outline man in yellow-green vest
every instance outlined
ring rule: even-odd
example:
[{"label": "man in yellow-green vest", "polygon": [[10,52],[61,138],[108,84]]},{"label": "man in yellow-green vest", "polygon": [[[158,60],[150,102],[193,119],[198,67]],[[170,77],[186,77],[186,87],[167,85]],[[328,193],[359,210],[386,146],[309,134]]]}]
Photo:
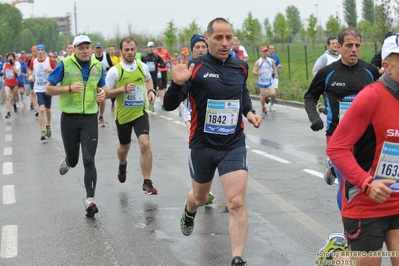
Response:
[{"label": "man in yellow-green vest", "polygon": [[153,186],[151,178],[152,162],[152,155],[149,142],[149,136],[150,130],[147,103],[147,97],[150,104],[154,103],[156,96],[148,66],[140,60],[135,58],[137,50],[136,42],[131,37],[125,37],[120,43],[120,53],[122,56],[122,62],[111,68],[108,72],[106,78],[106,84],[109,89],[107,98],[116,97],[115,120],[120,144],[117,150],[119,161],[118,179],[123,184],[126,179],[127,157],[131,142],[131,136],[133,128],[138,140],[140,151],[140,165],[142,170],[144,182],[142,188],[144,193],[155,196],[158,192]]},{"label": "man in yellow-green vest", "polygon": [[[97,117],[98,107],[97,102],[103,102],[107,93],[102,66],[100,62],[91,56],[91,42],[88,36],[80,35],[73,40],[74,52],[71,56],[65,58],[60,62],[49,76],[46,88],[46,93],[50,95],[59,95],[59,107],[61,111],[61,133],[66,155],[60,164],[59,171],[61,175],[66,174],[71,167],[75,167],[78,164],[80,144],[82,147],[82,153],[84,169],[84,181],[87,198],[85,202],[86,217],[92,217],[99,211],[94,199],[97,177],[97,173],[95,165],[95,156],[98,140],[98,128]],[[56,85],[60,82],[60,86]]]}]

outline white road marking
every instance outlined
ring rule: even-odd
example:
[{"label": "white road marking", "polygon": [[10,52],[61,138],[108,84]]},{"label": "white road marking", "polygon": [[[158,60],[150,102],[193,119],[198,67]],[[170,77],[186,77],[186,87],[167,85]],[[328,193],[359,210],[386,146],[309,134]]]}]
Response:
[{"label": "white road marking", "polygon": [[11,142],[12,140],[12,134],[6,134],[5,137],[5,141],[7,142]]},{"label": "white road marking", "polygon": [[11,155],[12,153],[12,147],[4,147],[4,155]]},{"label": "white road marking", "polygon": [[7,132],[12,130],[12,127],[10,126],[6,126],[5,129],[6,133]]},{"label": "white road marking", "polygon": [[4,186],[3,187],[3,204],[14,204],[15,202],[15,194],[14,185],[6,185]]},{"label": "white road marking", "polygon": [[323,178],[324,178],[324,177],[323,173],[310,169],[303,169],[303,171],[318,177]]},{"label": "white road marking", "polygon": [[173,121],[174,123],[185,126],[185,123],[181,121],[175,121],[177,120]]},{"label": "white road marking", "polygon": [[0,257],[3,258],[12,258],[17,256],[17,225],[8,225],[6,226],[2,226],[1,244],[0,251]]},{"label": "white road marking", "polygon": [[269,153],[258,150],[252,150],[252,152],[253,152],[266,157],[279,162],[284,163],[291,163],[291,162],[276,156],[269,154]]},{"label": "white road marking", "polygon": [[13,172],[13,166],[12,162],[4,162],[3,165],[3,174],[5,175],[12,174]]},{"label": "white road marking", "polygon": [[[310,169],[303,169],[303,171],[313,175],[324,179],[324,174],[314,170]],[[334,182],[336,184],[338,184],[337,178]]]},{"label": "white road marking", "polygon": [[174,119],[163,115],[158,116],[160,117],[170,121]]}]

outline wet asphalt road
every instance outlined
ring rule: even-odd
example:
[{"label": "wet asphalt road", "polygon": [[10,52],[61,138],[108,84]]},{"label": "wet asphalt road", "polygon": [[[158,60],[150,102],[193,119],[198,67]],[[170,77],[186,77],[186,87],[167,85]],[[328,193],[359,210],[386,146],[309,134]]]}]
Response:
[{"label": "wet asphalt road", "polygon": [[[64,155],[59,126],[60,113],[57,102],[58,97],[53,97],[53,136],[47,141],[41,143],[38,123],[32,112],[24,106],[8,120],[4,119],[5,111],[1,105],[0,132],[1,162],[4,170],[0,175],[0,217],[1,235],[0,265],[10,266],[75,265],[117,266],[130,265],[230,265],[231,258],[228,234],[228,214],[219,177],[215,175],[212,191],[216,197],[213,204],[199,209],[193,234],[188,237],[182,235],[179,228],[179,218],[182,212],[184,199],[191,186],[187,161],[187,132],[178,111],[166,112],[161,110],[159,100],[156,104],[156,112],[150,114],[153,165],[152,178],[159,195],[143,195],[141,188],[142,182],[137,141],[133,140],[128,159],[128,174],[126,183],[122,184],[117,180],[118,160],[116,154],[118,142],[108,99],[105,117],[107,126],[99,129],[99,143],[96,156],[98,175],[96,199],[99,210],[94,219],[86,218],[83,204],[85,196],[82,161],[64,176],[58,174],[58,165]],[[312,132],[304,109],[277,104],[277,111],[266,115],[260,128],[256,129],[246,122],[249,169],[249,178],[246,198],[249,221],[249,232],[244,258],[250,265],[297,266],[314,265],[315,253],[324,243],[325,237],[332,231],[340,232],[342,228],[335,198],[337,185],[327,186],[321,177],[324,170],[325,132]],[[260,102],[254,101],[255,110],[260,111]]]}]

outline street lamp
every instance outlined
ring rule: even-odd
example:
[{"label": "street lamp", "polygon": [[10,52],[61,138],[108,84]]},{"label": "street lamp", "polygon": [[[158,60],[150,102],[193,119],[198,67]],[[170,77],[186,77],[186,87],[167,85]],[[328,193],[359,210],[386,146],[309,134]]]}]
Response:
[{"label": "street lamp", "polygon": [[318,23],[318,4],[315,4],[316,9],[316,13],[317,25]]}]

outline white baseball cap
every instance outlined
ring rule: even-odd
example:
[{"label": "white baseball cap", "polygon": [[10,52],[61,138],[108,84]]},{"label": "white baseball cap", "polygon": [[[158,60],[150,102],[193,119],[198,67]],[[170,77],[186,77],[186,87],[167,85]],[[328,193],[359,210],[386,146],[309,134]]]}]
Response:
[{"label": "white baseball cap", "polygon": [[73,45],[74,47],[79,45],[83,43],[90,43],[91,45],[91,41],[89,37],[85,35],[78,35],[80,36],[76,36],[73,41]]},{"label": "white baseball cap", "polygon": [[151,41],[147,43],[147,47],[154,47],[155,46],[153,41]]},{"label": "white baseball cap", "polygon": [[398,53],[399,55],[399,35],[392,35],[385,39],[381,50],[381,56],[382,60],[384,60],[392,53]]}]

